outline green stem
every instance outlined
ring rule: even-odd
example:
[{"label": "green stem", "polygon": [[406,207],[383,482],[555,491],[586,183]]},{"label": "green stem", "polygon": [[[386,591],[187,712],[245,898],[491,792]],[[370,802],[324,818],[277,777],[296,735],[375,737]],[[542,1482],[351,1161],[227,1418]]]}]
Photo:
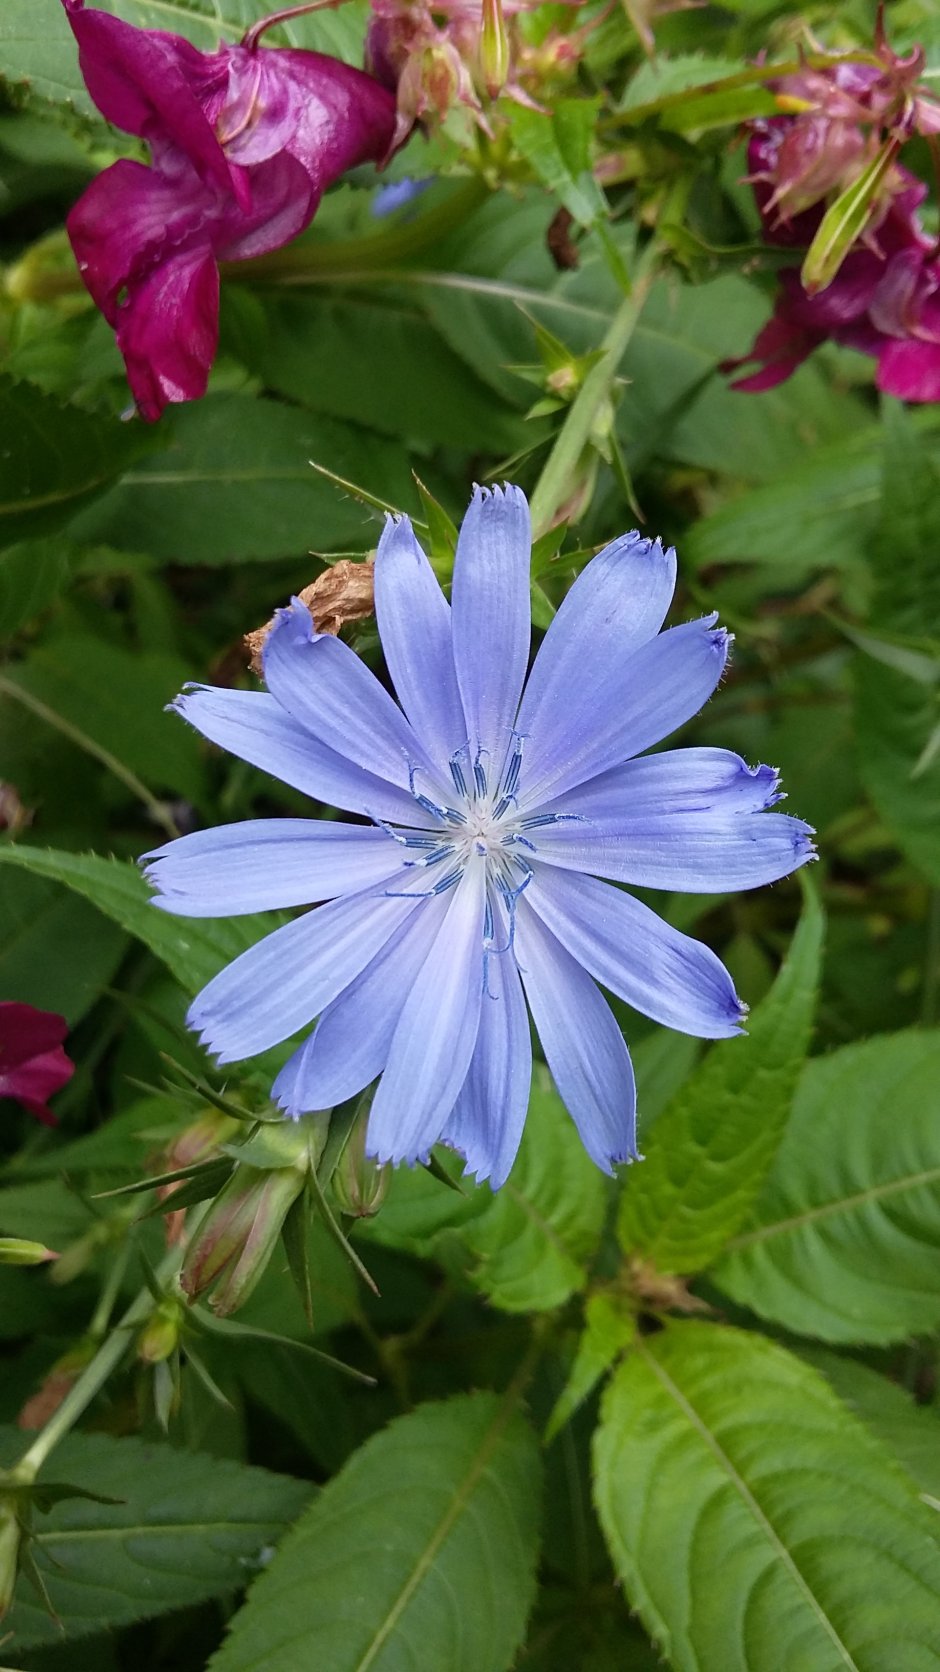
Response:
[{"label": "green stem", "polygon": [[223,264],[222,274],[242,280],[258,280],[295,285],[407,262],[435,247],[441,239],[462,226],[469,215],[489,197],[489,189],[481,179],[473,178],[447,194],[442,200],[412,221],[387,228],[369,237],[327,241],[300,239],[280,250],[236,264]]},{"label": "green stem", "polygon": [[[74,1426],[126,1354],[134,1326],[144,1321],[152,1311],[155,1303],[149,1288],[144,1287],[127,1309],[52,1416],[16,1465],[14,1472],[19,1482],[31,1482],[52,1451]],[[175,1250],[166,1256],[157,1273],[158,1280],[163,1286],[174,1277],[179,1268],[180,1252]]]},{"label": "green stem", "polygon": [[610,393],[620,364],[656,275],[658,249],[654,239],[637,263],[631,294],[622,302],[602,343],[602,357],[588,373],[555,441],[530,501],[533,536],[536,540],[549,529],[570,490],[572,477],[588,441],[600,407]]},{"label": "green stem", "polygon": [[172,839],[180,835],[177,826],[163,803],[159,801],[131,769],[127,767],[103,746],[27,690],[4,676],[0,676],[0,693],[21,705],[95,759],[116,777],[146,808],[154,822]]},{"label": "green stem", "polygon": [[936,1022],[940,995],[940,889],[930,889],[927,922],[927,939],[921,1021],[924,1026],[931,1026]]}]

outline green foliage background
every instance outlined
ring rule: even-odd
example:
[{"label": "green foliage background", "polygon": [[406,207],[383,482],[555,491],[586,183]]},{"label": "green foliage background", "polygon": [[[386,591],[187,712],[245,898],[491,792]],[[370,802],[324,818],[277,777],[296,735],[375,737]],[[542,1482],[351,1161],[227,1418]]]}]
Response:
[{"label": "green foliage background", "polygon": [[[148,427],[122,420],[128,393],[111,335],[80,289],[60,227],[69,205],[123,144],[90,107],[59,0],[2,0],[0,17],[0,478],[0,768],[7,829],[0,845],[0,994],[65,1014],[76,1068],[51,1134],[5,1103],[0,1128],[0,1235],[38,1238],[65,1256],[51,1271],[0,1267],[0,1464],[12,1464],[28,1442],[16,1420],[51,1374],[75,1375],[164,1255],[149,1195],[103,1196],[142,1177],[168,1145],[220,1083],[183,1027],[186,998],[272,921],[191,922],[152,911],[134,859],[174,827],[303,810],[301,797],[203,744],[163,708],[187,678],[250,686],[240,638],[333,561],[375,548],[383,502],[423,519],[442,576],[472,481],[509,473],[532,493],[570,407],[527,418],[543,333],[597,364],[601,398],[568,463],[583,506],[575,528],[536,549],[534,619],[543,628],[588,554],[637,519],[679,547],[676,621],[715,607],[737,635],[729,678],[680,741],[720,744],[781,767],[791,809],[817,826],[821,860],[810,880],[737,896],[656,898],[668,919],[717,948],[753,1007],[748,1039],[704,1050],[615,1006],[637,1063],[644,1163],[609,1181],[589,1163],[544,1071],[537,1072],[524,1149],[503,1193],[399,1171],[380,1213],[349,1233],[381,1293],[371,1294],[319,1218],[276,1253],[232,1333],[186,1332],[172,1371],[139,1355],[150,1290],[121,1339],[113,1376],[39,1476],[103,1496],[63,1498],[35,1516],[30,1550],[58,1620],[22,1577],[0,1657],[22,1671],[224,1672],[649,1672],[924,1672],[940,1667],[940,1414],[936,1401],[940,1227],[940,414],[877,398],[869,361],[827,347],[771,394],[737,395],[719,370],[767,318],[775,273],[760,253],[736,124],[771,108],[764,85],[721,86],[760,54],[792,62],[804,23],[837,49],[871,42],[871,9],[728,0],[655,19],[656,54],[644,57],[632,4],[578,8],[598,20],[577,82],[550,115],[512,110],[513,181],[480,178],[450,139],[413,139],[393,170],[438,176],[412,209],[376,222],[371,173],[335,189],[297,246],[225,276],[221,352],[207,396]],[[257,0],[114,0],[109,9],[139,26],[172,27],[207,49],[261,15]],[[282,38],[359,60],[368,6],[355,3],[296,22]],[[928,0],[898,0],[889,19],[896,48],[920,40],[940,76],[940,32]],[[556,267],[545,238],[559,206],[573,214],[578,266]],[[655,221],[660,261],[647,293],[623,294]],[[590,165],[602,151],[625,153],[620,182],[600,191]],[[259,1108],[271,1077],[260,1064],[228,1090]],[[350,638],[380,668],[373,623]],[[347,1380],[319,1352],[375,1380]]]}]

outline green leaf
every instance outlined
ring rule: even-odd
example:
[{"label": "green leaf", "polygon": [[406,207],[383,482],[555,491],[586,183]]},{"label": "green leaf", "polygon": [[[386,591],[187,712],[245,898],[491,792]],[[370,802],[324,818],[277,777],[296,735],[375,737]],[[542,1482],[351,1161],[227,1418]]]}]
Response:
[{"label": "green leaf", "polygon": [[864,655],[858,657],[855,673],[855,712],[860,776],[882,818],[911,862],[926,875],[934,887],[940,887],[940,692]]},{"label": "green leaf", "polygon": [[499,1192],[489,1193],[486,1209],[462,1228],[461,1241],[472,1262],[468,1275],[476,1287],[495,1305],[509,1312],[544,1311],[561,1305],[587,1282],[587,1264],[598,1249],[608,1199],[603,1177],[587,1156],[573,1122],[546,1077],[535,1075],[522,1145],[509,1179]]},{"label": "green leaf", "polygon": [[5,440],[0,452],[0,548],[42,534],[66,521],[81,505],[103,492],[130,463],[154,446],[157,438],[139,422],[126,423],[58,402],[30,384],[19,383],[0,373],[0,432]]},{"label": "green leaf", "polygon": [[[51,636],[5,675],[8,685],[19,687],[64,720],[71,731],[79,731],[152,788],[168,790],[195,804],[205,804],[206,786],[202,745],[194,732],[166,709],[185,682],[190,670],[183,658],[163,652],[137,650],[110,644],[92,633],[72,632]],[[133,692],[133,701],[114,702],[114,693]]]},{"label": "green leaf", "polygon": [[922,1494],[934,1509],[940,1509],[940,1408],[935,1404],[918,1404],[907,1390],[885,1376],[854,1359],[823,1348],[800,1348],[800,1356],[822,1373],[841,1398],[909,1472]]},{"label": "green leaf", "polygon": [[54,603],[70,577],[74,555],[72,549],[60,539],[51,538],[15,544],[0,552],[0,638],[8,639],[23,626]]},{"label": "green leaf", "polygon": [[913,1482],[814,1372],[778,1346],[752,1335],[696,1322],[675,1324],[640,1343],[614,1376],[604,1400],[594,1453],[596,1502],[614,1561],[632,1603],[676,1672],[755,1672],[755,1668],[805,1668],[807,1672],[927,1672],[940,1639],[940,1556],[931,1513],[919,1502]]},{"label": "green leaf", "polygon": [[[41,15],[34,0],[4,0],[0,26],[0,80],[29,84],[37,97],[70,105],[83,114],[95,114],[78,69],[78,52],[62,8],[44,7]],[[106,10],[138,27],[172,31],[190,40],[203,51],[213,52],[221,40],[237,40],[262,13],[257,0],[110,0]],[[310,47],[361,63],[364,7],[360,4],[344,5],[342,18],[328,12],[297,20],[264,38],[267,44],[286,44]]]},{"label": "green leaf", "polygon": [[[114,976],[128,943],[123,932],[78,896],[67,894],[44,878],[8,873],[0,873],[0,994],[65,1016],[72,1027],[82,1018]],[[75,947],[83,949],[81,959],[72,957]]]},{"label": "green leaf", "polygon": [[556,1402],[546,1427],[545,1439],[548,1444],[565,1425],[622,1353],[633,1343],[637,1328],[636,1314],[627,1303],[625,1297],[605,1288],[591,1295],[586,1302],[584,1328],[566,1384]]},{"label": "green leaf", "polygon": [[[411,300],[364,291],[354,296],[310,293],[271,300],[266,310],[266,331],[246,358],[267,386],[332,419],[352,420],[406,443],[448,444],[481,450],[492,456],[517,446],[524,435],[517,416],[498,403],[442,336],[411,306]],[[338,447],[329,422],[321,418],[327,442],[308,455],[350,476],[351,453],[347,444],[343,465],[336,462]],[[358,477],[378,493],[382,479],[358,456]],[[377,374],[390,392],[388,399],[376,399]],[[318,549],[325,543],[316,535]]]},{"label": "green leaf", "polygon": [[788,1129],[752,1221],[735,1239],[713,1276],[725,1291],[766,1318],[797,1332],[834,1342],[887,1343],[940,1326],[940,1176],[935,1137],[940,1110],[940,1030],[878,1037],[809,1062],[801,1080]]},{"label": "green leaf", "polygon": [[407,1667],[447,1668],[447,1672],[507,1672],[520,1643],[533,1593],[537,1550],[540,1471],[537,1443],[510,1400],[478,1393],[424,1406],[395,1421],[360,1448],[296,1525],[230,1625],[226,1641],[210,1663],[212,1672],[287,1672],[316,1664],[335,1672],[396,1672]]},{"label": "green leaf", "polygon": [[627,1253],[638,1252],[662,1272],[697,1272],[710,1264],[745,1220],[770,1168],[789,1116],[791,1100],[810,1039],[823,935],[823,915],[814,891],[807,885],[803,914],[788,955],[770,993],[749,1019],[747,1038],[717,1043],[652,1129],[644,1164],[631,1169],[624,1183],[618,1229],[621,1245]]},{"label": "green leaf", "polygon": [[605,1216],[607,1195],[603,1177],[586,1155],[574,1125],[545,1074],[536,1072],[520,1153],[506,1184],[495,1194],[487,1185],[469,1186],[462,1198],[420,1169],[397,1169],[381,1213],[358,1228],[357,1237],[423,1256],[433,1256],[466,1278],[498,1308],[511,1312],[550,1310],[562,1304],[587,1281],[587,1264],[598,1246]]},{"label": "green leaf", "polygon": [[591,155],[599,101],[582,99],[555,99],[550,114],[515,104],[509,107],[509,124],[512,140],[540,180],[561,202],[581,226],[590,227],[608,213],[605,198],[591,171]]},{"label": "green leaf", "polygon": [[153,906],[151,891],[134,864],[92,855],[80,855],[18,845],[0,847],[0,862],[61,883],[92,902],[101,911],[147,946],[166,966],[188,992],[203,986],[219,969],[258,939],[260,934],[276,928],[280,920],[276,914],[204,922],[174,917]]},{"label": "green leaf", "polygon": [[[35,1517],[32,1551],[68,1638],[79,1637],[239,1590],[311,1497],[310,1484],[264,1470],[129,1438],[116,1440],[100,1435],[70,1434],[54,1452],[53,1477],[120,1500],[106,1505],[79,1499],[60,1502],[45,1516]],[[10,1632],[9,1654],[28,1644],[58,1641],[61,1635],[26,1585],[21,1587],[3,1629]],[[11,1462],[23,1449],[23,1435],[13,1428],[0,1431],[3,1456]]]},{"label": "green leaf", "polygon": [[924,429],[898,401],[883,400],[882,446],[881,517],[869,546],[876,582],[871,617],[872,631],[905,634],[918,639],[940,636],[940,569],[935,558],[940,537],[940,475],[936,463],[936,444],[932,429]]},{"label": "green leaf", "polygon": [[269,399],[220,394],[170,410],[160,422],[166,449],[130,472],[97,505],[77,519],[70,532],[79,541],[146,553],[160,562],[210,565],[293,557],[304,582],[311,577],[310,550],[365,549],[376,543],[380,525],[357,505],[342,496],[310,466],[313,459],[343,476],[366,480],[377,494],[396,503],[409,503],[413,493],[405,450],[391,441]]}]

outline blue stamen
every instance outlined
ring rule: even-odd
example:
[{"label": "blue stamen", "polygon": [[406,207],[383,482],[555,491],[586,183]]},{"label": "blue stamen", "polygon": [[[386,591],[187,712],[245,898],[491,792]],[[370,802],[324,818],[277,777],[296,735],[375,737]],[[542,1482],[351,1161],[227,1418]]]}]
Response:
[{"label": "blue stamen", "polygon": [[583,816],[571,814],[567,815],[560,815],[544,814],[531,817],[522,821],[521,829],[525,830],[548,826],[564,822],[586,822]]},{"label": "blue stamen", "polygon": [[468,798],[468,791],[465,776],[457,757],[459,750],[450,758],[449,765],[452,778],[459,795]]}]

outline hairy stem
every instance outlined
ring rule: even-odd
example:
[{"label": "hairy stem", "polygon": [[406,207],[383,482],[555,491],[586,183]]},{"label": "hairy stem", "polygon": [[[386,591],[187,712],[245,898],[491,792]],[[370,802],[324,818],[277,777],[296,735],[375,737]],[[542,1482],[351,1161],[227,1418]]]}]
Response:
[{"label": "hairy stem", "polygon": [[602,343],[602,357],[591,369],[569,410],[542,471],[530,503],[534,538],[538,538],[553,526],[558,513],[570,491],[574,472],[585,448],[602,402],[609,396],[623,356],[655,278],[658,250],[654,240],[638,261],[631,291],[621,304]]}]

